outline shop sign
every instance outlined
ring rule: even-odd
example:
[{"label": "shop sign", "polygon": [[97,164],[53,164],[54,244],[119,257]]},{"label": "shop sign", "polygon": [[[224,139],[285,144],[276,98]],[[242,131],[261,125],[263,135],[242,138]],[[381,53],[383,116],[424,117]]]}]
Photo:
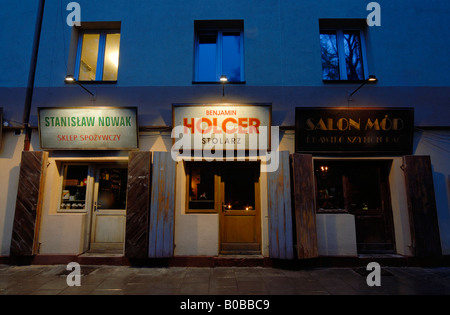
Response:
[{"label": "shop sign", "polygon": [[138,149],[138,132],[137,107],[42,107],[38,109],[39,131],[41,148],[51,150],[63,150],[67,149],[76,150],[129,150]]},{"label": "shop sign", "polygon": [[414,108],[362,108],[312,107],[301,108],[297,107],[295,115],[295,150],[300,153],[348,155],[352,154],[363,155],[407,155],[412,153],[414,122]]},{"label": "shop sign", "polygon": [[175,132],[174,141],[181,145],[175,146],[193,150],[204,150],[206,146],[211,149],[220,150],[243,150],[270,149],[271,105],[261,105],[257,104],[253,105],[212,105],[208,104],[200,105],[173,105],[173,125]]}]

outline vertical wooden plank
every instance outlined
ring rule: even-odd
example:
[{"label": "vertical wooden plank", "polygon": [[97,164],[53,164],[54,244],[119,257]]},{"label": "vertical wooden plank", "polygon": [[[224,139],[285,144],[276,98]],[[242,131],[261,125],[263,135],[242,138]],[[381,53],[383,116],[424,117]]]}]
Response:
[{"label": "vertical wooden plank", "polygon": [[131,151],[129,154],[127,192],[126,232],[125,245],[125,256],[129,258],[143,258],[147,257],[148,247],[148,236],[149,222],[150,200],[151,170],[151,152]]},{"label": "vertical wooden plank", "polygon": [[295,153],[291,157],[292,179],[294,217],[296,236],[297,258],[302,259],[318,257],[318,249],[316,225],[316,221],[314,193],[314,185],[313,164],[312,155]]},{"label": "vertical wooden plank", "polygon": [[40,213],[40,206],[42,201],[40,197],[40,192],[42,188],[44,175],[46,168],[46,161],[48,153],[40,151],[23,151],[20,169],[18,191],[17,196],[10,251],[11,256],[32,256],[35,252],[39,226],[38,225],[38,216]]},{"label": "vertical wooden plank", "polygon": [[175,194],[175,181],[176,165],[171,156],[170,152],[153,152],[153,159],[152,183],[151,194],[151,203],[149,237],[149,257],[156,258],[173,257],[173,241]]},{"label": "vertical wooden plank", "polygon": [[291,200],[290,184],[289,163],[289,152],[285,151],[281,151],[279,158],[279,166],[277,171],[267,173],[268,187],[268,204],[269,226],[269,254],[271,258],[288,259],[293,259],[293,244],[292,223]]},{"label": "vertical wooden plank", "polygon": [[403,162],[408,204],[408,208],[410,216],[411,233],[414,246],[415,255],[419,257],[430,257],[442,255],[435,197],[433,177],[432,173],[431,160],[429,156],[403,156]]}]

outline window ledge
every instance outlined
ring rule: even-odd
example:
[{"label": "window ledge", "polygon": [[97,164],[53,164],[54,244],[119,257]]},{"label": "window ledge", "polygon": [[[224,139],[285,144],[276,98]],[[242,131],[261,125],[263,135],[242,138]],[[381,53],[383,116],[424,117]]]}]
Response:
[{"label": "window ledge", "polygon": [[109,81],[97,81],[93,80],[91,81],[77,81],[78,83],[83,84],[109,84],[107,85],[112,84],[117,84],[117,80]]},{"label": "window ledge", "polygon": [[365,82],[367,80],[323,80],[321,81],[325,84],[361,84]]},{"label": "window ledge", "polygon": [[230,81],[223,83],[219,81],[192,81],[192,84],[201,85],[199,84],[213,85],[230,84],[246,84],[246,81]]},{"label": "window ledge", "polygon": [[345,209],[327,209],[319,208],[321,209],[317,209],[316,212],[318,214],[351,214]]}]

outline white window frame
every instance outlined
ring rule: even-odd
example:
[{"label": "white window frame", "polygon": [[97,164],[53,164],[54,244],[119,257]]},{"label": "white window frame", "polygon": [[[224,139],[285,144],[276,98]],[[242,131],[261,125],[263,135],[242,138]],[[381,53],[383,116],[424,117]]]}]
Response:
[{"label": "white window frame", "polygon": [[361,28],[320,28],[320,35],[323,32],[332,31],[336,32],[336,43],[338,51],[338,57],[340,77],[339,80],[330,80],[322,79],[326,82],[333,81],[348,81],[347,72],[347,67],[345,58],[344,43],[344,31],[359,31],[360,39],[361,52],[362,64],[364,75],[364,79],[360,81],[368,80],[369,76],[366,49],[366,44],[364,32]]},{"label": "white window frame", "polygon": [[[83,41],[83,34],[100,34],[99,42],[96,73],[95,80],[86,82],[95,82],[99,81],[108,82],[114,82],[117,80],[109,81],[103,81],[104,61],[105,56],[106,36],[108,34],[120,34],[120,30],[86,30],[80,32],[78,36],[77,49],[74,76],[77,81],[79,78],[79,74],[80,68],[81,56]],[[120,46],[119,51],[120,53]],[[101,65],[101,67],[98,66]]]},{"label": "white window frame", "polygon": [[[242,29],[219,29],[209,28],[207,29],[200,29],[196,30],[195,39],[195,69],[194,82],[220,82],[220,77],[223,73],[222,74],[223,61],[222,57],[223,47],[223,33],[239,33],[240,35],[240,81],[228,81],[231,83],[241,83],[245,81],[244,70],[244,35]],[[200,81],[198,77],[199,73],[199,35],[204,32],[217,32],[216,47],[216,81]]]}]

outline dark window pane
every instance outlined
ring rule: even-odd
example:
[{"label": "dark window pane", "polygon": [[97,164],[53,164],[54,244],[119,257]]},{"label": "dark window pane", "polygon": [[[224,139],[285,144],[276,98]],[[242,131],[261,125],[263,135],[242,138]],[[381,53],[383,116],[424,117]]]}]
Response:
[{"label": "dark window pane", "polygon": [[321,52],[322,63],[323,73],[323,80],[339,80],[340,77],[339,72],[339,63],[337,43],[336,36],[336,32],[321,32],[320,36]]},{"label": "dark window pane", "polygon": [[345,57],[347,72],[347,80],[364,80],[364,75],[362,62],[361,45],[359,31],[344,31],[344,45]]},{"label": "dark window pane", "polygon": [[223,39],[222,37],[223,45],[223,67],[222,74],[226,75],[229,81],[240,81],[241,75],[241,62],[240,33],[223,33]]},{"label": "dark window pane", "polygon": [[338,167],[332,164],[320,162],[315,162],[315,173],[317,184],[317,207],[319,210],[326,209],[345,209],[344,197],[343,190],[343,185],[342,168]]},{"label": "dark window pane", "polygon": [[196,166],[190,166],[189,169],[189,209],[214,209],[214,174],[211,168],[203,166],[204,167]]},{"label": "dark window pane", "polygon": [[237,167],[232,169],[227,169],[223,177],[225,184],[225,204],[228,208],[228,210],[255,210],[255,184],[254,169],[241,167]]},{"label": "dark window pane", "polygon": [[213,33],[206,33],[202,34],[199,34],[198,55],[198,81],[217,81],[218,79],[216,76],[216,48],[217,34]]},{"label": "dark window pane", "polygon": [[127,169],[123,168],[101,168],[100,173],[98,193],[98,201],[97,205],[98,209],[126,209],[126,200],[127,178]]},{"label": "dark window pane", "polygon": [[351,185],[350,200],[350,210],[358,210],[381,209],[381,198],[379,168],[366,164],[349,170],[349,181]]}]

